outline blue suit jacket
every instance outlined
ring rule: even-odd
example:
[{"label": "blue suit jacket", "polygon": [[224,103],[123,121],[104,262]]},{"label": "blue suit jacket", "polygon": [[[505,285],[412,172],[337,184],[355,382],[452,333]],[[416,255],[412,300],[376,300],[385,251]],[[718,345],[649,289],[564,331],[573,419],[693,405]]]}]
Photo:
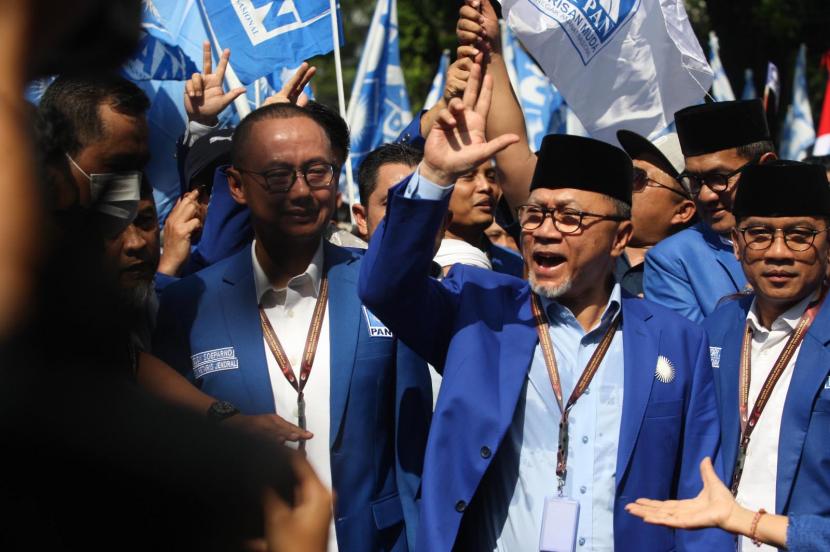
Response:
[{"label": "blue suit jacket", "polygon": [[[830,378],[830,303],[826,301],[802,342],[786,398],[780,429],[775,513],[780,514],[812,514],[830,516]],[[722,421],[722,452],[727,481],[731,481],[740,441],[739,388],[739,364],[746,319],[753,297],[747,296],[724,305],[705,321],[704,326],[708,334],[713,351],[712,358],[720,360],[714,370]]]},{"label": "blue suit jacket", "polygon": [[[419,485],[428,425],[432,407],[431,386],[426,363],[392,337],[370,337],[367,316],[357,296],[357,283],[362,253],[325,243],[324,262],[330,285],[329,312],[331,349],[330,440],[332,480],[337,496],[335,518],[340,550],[406,550],[408,546],[404,523],[414,539],[418,511],[415,500]],[[257,306],[251,251],[247,249],[167,288],[162,299],[154,341],[154,353],[193,381],[192,354],[231,348],[234,352],[236,368],[211,372],[194,381],[207,395],[234,403],[244,414],[275,413],[275,408]]]},{"label": "blue suit jacket", "polygon": [[[360,297],[401,339],[440,370],[444,377],[430,432],[422,486],[421,522],[416,543],[418,550],[437,552],[465,548],[464,537],[458,537],[464,516],[511,423],[538,341],[530,306],[530,288],[525,280],[458,264],[441,283],[426,277],[434,240],[449,202],[403,198],[408,179],[390,191],[386,218],[373,237],[361,271]],[[720,531],[680,532],[647,524],[623,511],[625,505],[640,497],[658,498],[693,497],[702,488],[698,467],[701,458],[717,453],[719,426],[705,333],[698,327],[663,308],[640,299],[623,299],[625,374],[624,400],[617,463],[614,525],[616,550],[734,550],[733,539]],[[658,355],[669,357],[676,367],[676,378],[670,385],[654,381]],[[477,530],[465,524],[464,531]]]},{"label": "blue suit jacket", "polygon": [[508,274],[520,278],[524,278],[524,262],[522,257],[513,251],[495,244],[490,244],[488,252],[492,265],[493,271],[504,274]]},{"label": "blue suit jacket", "polygon": [[704,223],[700,223],[665,239],[648,252],[645,260],[644,283],[645,298],[672,309],[693,321],[700,323],[707,316],[713,312],[723,297],[742,291],[747,283],[739,262],[735,258],[731,247],[725,244]]}]

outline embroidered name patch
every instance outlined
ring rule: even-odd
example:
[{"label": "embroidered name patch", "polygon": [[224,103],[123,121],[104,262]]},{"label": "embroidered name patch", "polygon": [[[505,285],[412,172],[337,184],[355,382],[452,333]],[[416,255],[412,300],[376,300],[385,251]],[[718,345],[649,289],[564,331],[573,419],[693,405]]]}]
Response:
[{"label": "embroidered name patch", "polygon": [[722,347],[710,347],[710,358],[711,364],[713,368],[719,368],[720,362],[721,353]]},{"label": "embroidered name patch", "polygon": [[216,372],[235,369],[239,369],[239,363],[233,347],[224,347],[226,348],[215,349],[198,353],[191,356],[194,376],[198,379],[208,374]]},{"label": "embroidered name patch", "polygon": [[585,65],[613,38],[618,31],[640,7],[640,0],[528,0],[531,4],[546,16],[556,21],[564,31]]},{"label": "embroidered name patch", "polygon": [[373,314],[364,306],[363,309],[367,324],[370,337],[377,337],[392,338],[394,337],[391,331]]}]

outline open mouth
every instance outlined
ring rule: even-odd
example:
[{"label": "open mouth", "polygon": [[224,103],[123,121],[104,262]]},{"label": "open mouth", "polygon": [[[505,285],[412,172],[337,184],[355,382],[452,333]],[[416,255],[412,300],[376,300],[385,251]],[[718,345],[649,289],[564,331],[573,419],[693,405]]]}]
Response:
[{"label": "open mouth", "polygon": [[562,265],[566,262],[566,258],[559,254],[551,252],[535,252],[532,257],[535,265],[543,270],[553,270]]}]

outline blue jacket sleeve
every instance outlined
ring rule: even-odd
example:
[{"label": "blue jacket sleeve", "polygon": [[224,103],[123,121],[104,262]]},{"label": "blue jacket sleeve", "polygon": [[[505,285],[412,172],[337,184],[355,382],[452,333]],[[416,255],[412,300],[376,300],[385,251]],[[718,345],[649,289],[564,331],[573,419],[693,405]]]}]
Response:
[{"label": "blue jacket sleeve", "polygon": [[830,518],[814,515],[790,515],[788,523],[786,544],[788,550],[796,552],[830,552]]},{"label": "blue jacket sleeve", "polygon": [[437,236],[448,207],[450,194],[439,200],[408,198],[404,196],[411,176],[389,190],[386,216],[373,235],[362,263],[358,290],[362,302],[386,324],[399,339],[440,371],[449,345],[457,303],[457,293],[429,276]]},{"label": "blue jacket sleeve", "polygon": [[693,293],[687,276],[677,262],[666,256],[658,249],[653,249],[646,254],[644,273],[644,290],[645,298],[671,309],[696,323],[700,323],[704,317],[697,300]]},{"label": "blue jacket sleeve", "polygon": [[421,118],[426,111],[424,109],[418,116],[414,117],[410,123],[401,133],[395,141],[396,144],[404,144],[423,151],[425,142],[425,139],[421,133]]},{"label": "blue jacket sleeve", "polygon": [[[683,447],[677,493],[677,499],[688,499],[697,496],[703,487],[699,467],[702,460],[707,456],[712,459],[717,474],[723,481],[724,471],[719,460],[720,425],[712,371],[709,358],[708,340],[705,333],[701,330],[697,345],[697,353],[692,383],[687,398],[688,405],[686,409],[683,431]],[[735,550],[735,537],[720,529],[707,529],[694,531],[678,530],[676,535],[677,549],[692,552],[701,550],[730,552]]]},{"label": "blue jacket sleeve", "polygon": [[181,281],[170,286],[160,300],[160,305],[152,340],[152,352],[158,358],[192,381],[190,342],[186,320],[191,320],[196,305],[187,300],[188,292],[186,282]]},{"label": "blue jacket sleeve", "polygon": [[199,241],[191,252],[190,258],[181,270],[181,277],[189,275],[231,256],[250,244],[253,239],[253,232],[250,222],[248,207],[237,203],[230,194],[227,178],[223,171],[224,167],[218,167],[214,176],[213,190],[208,208],[204,227]]}]

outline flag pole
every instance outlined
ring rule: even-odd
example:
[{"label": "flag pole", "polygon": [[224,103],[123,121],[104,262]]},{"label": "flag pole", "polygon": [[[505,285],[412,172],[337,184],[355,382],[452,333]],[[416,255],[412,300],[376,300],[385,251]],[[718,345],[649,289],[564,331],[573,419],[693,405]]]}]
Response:
[{"label": "flag pole", "polygon": [[[347,116],[345,98],[340,49],[339,25],[337,19],[337,0],[330,0],[330,5],[332,32],[336,74],[339,109],[341,116],[345,121]],[[346,157],[345,165],[348,199],[350,206],[355,204],[353,175],[351,159],[350,155]],[[355,223],[353,211],[349,209],[351,224]]]}]

